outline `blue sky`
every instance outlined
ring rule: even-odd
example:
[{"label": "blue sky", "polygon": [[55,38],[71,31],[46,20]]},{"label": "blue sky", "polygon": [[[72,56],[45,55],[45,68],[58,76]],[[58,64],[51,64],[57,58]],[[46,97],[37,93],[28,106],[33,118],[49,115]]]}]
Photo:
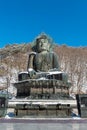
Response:
[{"label": "blue sky", "polygon": [[65,44],[66,44],[69,46],[73,46],[77,47],[82,46],[87,46],[87,0],[0,0],[0,48],[4,47],[6,44],[21,43],[25,43],[32,42],[35,38],[36,36],[42,32],[44,32],[46,33],[53,38],[54,41],[60,45]]}]

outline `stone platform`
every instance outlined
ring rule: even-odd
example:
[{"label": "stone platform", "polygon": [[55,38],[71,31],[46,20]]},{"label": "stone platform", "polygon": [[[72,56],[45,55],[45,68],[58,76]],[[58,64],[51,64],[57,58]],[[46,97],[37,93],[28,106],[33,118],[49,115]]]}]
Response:
[{"label": "stone platform", "polygon": [[21,99],[16,99],[14,100],[9,100],[8,106],[10,107],[8,108],[14,108],[15,112],[15,115],[18,117],[33,117],[35,118],[40,117],[45,118],[43,117],[48,118],[53,118],[57,117],[57,118],[61,117],[60,118],[64,117],[64,118],[68,117],[67,118],[71,116],[72,109],[75,108],[76,108],[76,100],[37,100]]}]

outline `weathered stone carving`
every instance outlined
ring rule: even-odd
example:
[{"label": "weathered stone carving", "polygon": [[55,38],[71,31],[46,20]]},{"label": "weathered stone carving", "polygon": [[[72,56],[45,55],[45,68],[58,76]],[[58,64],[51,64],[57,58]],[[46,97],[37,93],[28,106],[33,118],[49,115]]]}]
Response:
[{"label": "weathered stone carving", "polygon": [[28,96],[30,98],[40,98],[42,99],[43,97],[51,99],[53,98],[56,99],[60,97],[68,97],[69,95],[69,88],[70,84],[68,82],[66,73],[60,71],[59,63],[58,57],[56,53],[52,51],[52,45],[49,38],[46,34],[40,34],[35,40],[35,42],[33,46],[32,47],[33,52],[30,53],[29,56],[27,70],[27,72],[23,72],[19,73],[18,78],[18,83],[15,83],[15,85],[17,89],[17,96],[21,96],[25,97]]},{"label": "weathered stone carving", "polygon": [[[61,71],[60,70],[58,57],[56,53],[52,51],[52,46],[51,41],[47,35],[45,34],[41,34],[35,39],[35,43],[32,47],[33,53],[32,51],[29,55],[27,70],[28,71],[22,72],[20,72],[18,76],[18,82],[14,83],[14,85],[17,89],[17,98],[26,98],[27,101],[28,99],[28,104],[25,103],[27,102],[22,103],[22,105],[20,104],[16,105],[16,115],[20,116],[20,113],[25,114],[25,111],[28,115],[39,116],[52,117],[52,118],[56,116],[57,117],[69,117],[71,109],[70,104],[64,104],[60,103],[60,99],[64,101],[68,99],[68,100],[70,99],[69,94],[69,89],[70,85],[67,79],[67,74]],[[55,101],[55,105],[54,103]]]},{"label": "weathered stone carving", "polygon": [[54,70],[57,70],[58,72],[59,68],[58,57],[53,51],[50,51],[51,47],[51,44],[49,43],[50,41],[47,35],[45,34],[41,34],[40,36],[36,38],[35,43],[35,44],[32,48],[35,48],[33,49],[34,51],[35,52],[31,52],[29,55],[28,66],[28,71],[30,75],[30,78],[33,78],[33,75],[35,79],[35,76],[36,72],[48,72],[52,70],[56,71]]}]

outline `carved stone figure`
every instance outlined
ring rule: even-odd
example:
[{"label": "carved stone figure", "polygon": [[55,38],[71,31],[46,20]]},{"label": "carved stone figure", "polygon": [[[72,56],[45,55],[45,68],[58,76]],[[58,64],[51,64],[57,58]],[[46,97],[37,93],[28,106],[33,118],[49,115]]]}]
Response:
[{"label": "carved stone figure", "polygon": [[35,48],[33,53],[32,51],[29,55],[28,66],[28,71],[30,75],[31,79],[32,77],[37,72],[47,72],[51,70],[59,70],[59,67],[58,58],[57,54],[52,51],[50,51],[51,45],[49,42],[50,41],[47,35],[43,34],[40,35],[40,36],[36,38],[34,47]]},{"label": "carved stone figure", "polygon": [[[23,112],[23,114],[26,113],[34,117],[34,114],[36,117],[36,115],[41,117],[42,116],[49,116],[53,118],[54,116],[59,117],[66,117],[70,115],[71,105],[69,108],[69,104],[61,103],[59,99],[64,100],[63,102],[68,99],[69,101],[69,90],[70,84],[68,81],[67,76],[65,72],[60,71],[59,65],[58,61],[59,63],[58,57],[56,53],[52,51],[52,44],[53,46],[51,39],[45,34],[41,34],[36,38],[34,43],[32,47],[32,51],[33,50],[29,55],[27,70],[28,71],[20,72],[18,75],[18,82],[14,83],[14,85],[17,89],[17,98],[26,98],[26,100],[20,105],[19,103],[16,107],[16,113]],[[29,99],[27,104],[26,101],[27,99]],[[56,103],[56,104],[54,103],[55,101]]]},{"label": "carved stone figure", "polygon": [[14,85],[17,87],[17,96],[28,96],[32,98],[40,98],[42,99],[43,97],[52,99],[50,98],[57,99],[59,97],[64,97],[61,95],[69,95],[69,88],[70,84],[68,83],[67,74],[64,72],[60,71],[58,60],[58,57],[56,53],[52,51],[52,47],[51,40],[46,34],[41,34],[36,38],[34,43],[32,47],[32,51],[33,50],[29,55],[27,70],[28,71],[22,72],[21,71],[18,75],[18,80],[19,82]]}]

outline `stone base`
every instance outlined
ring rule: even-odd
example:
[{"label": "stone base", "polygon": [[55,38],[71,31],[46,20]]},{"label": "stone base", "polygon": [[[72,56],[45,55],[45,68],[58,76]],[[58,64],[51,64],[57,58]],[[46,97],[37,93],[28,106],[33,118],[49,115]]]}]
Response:
[{"label": "stone base", "polygon": [[22,110],[24,109],[16,109],[15,114],[16,112],[16,117],[27,117],[25,116],[30,117],[40,117],[53,118],[57,117],[60,118],[69,118],[71,115],[71,109],[64,109],[60,110],[56,109],[53,110],[49,109],[29,109],[31,110],[27,109]]},{"label": "stone base", "polygon": [[25,116],[36,117],[56,117],[61,118],[66,117],[70,117],[71,113],[71,109],[70,104],[53,104],[53,102],[50,102],[52,103],[48,105],[46,104],[40,103],[42,104],[29,104],[31,105],[23,104],[25,105],[20,104],[22,105],[18,104],[17,103],[16,107],[15,111],[16,109],[15,113],[16,111],[16,116],[21,117]]},{"label": "stone base", "polygon": [[60,94],[62,98],[62,96],[66,97],[69,96],[69,84],[61,81],[59,80],[51,80],[53,79],[47,80],[40,80],[32,79],[30,80],[20,81],[16,83],[14,83],[14,85],[17,89],[17,98],[22,98],[29,97],[31,99],[44,99],[42,98],[49,99],[53,99],[51,98],[55,99],[59,99],[57,97],[57,94],[59,98]]}]

